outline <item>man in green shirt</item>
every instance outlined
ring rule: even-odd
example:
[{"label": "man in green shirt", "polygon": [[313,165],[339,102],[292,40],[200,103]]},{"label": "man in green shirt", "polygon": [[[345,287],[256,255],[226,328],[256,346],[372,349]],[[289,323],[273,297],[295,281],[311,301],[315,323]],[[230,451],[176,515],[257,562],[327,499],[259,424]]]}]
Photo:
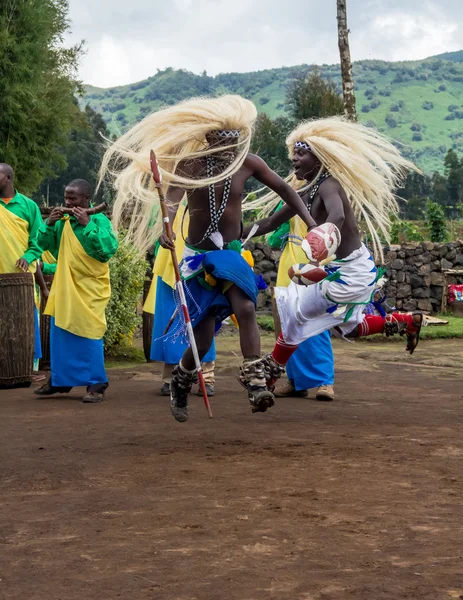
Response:
[{"label": "man in green shirt", "polygon": [[0,231],[0,272],[14,272],[19,270],[35,272],[34,266],[30,265],[40,258],[42,251],[36,241],[36,234],[42,222],[39,206],[32,200],[15,190],[14,185],[14,172],[11,166],[5,163],[0,163]]},{"label": "man in green shirt", "polygon": [[73,211],[70,215],[65,215],[60,207],[56,207],[38,231],[38,242],[43,251],[49,250],[57,259],[56,272],[45,311],[51,317],[50,340],[51,374],[49,381],[34,393],[44,396],[70,391],[74,386],[87,386],[87,394],[83,397],[83,402],[100,402],[108,385],[104,365],[103,336],[106,330],[105,310],[110,296],[109,272],[108,261],[116,252],[118,243],[108,218],[104,214],[89,215],[86,209],[90,206],[91,188],[86,180],[73,180],[65,189],[65,206]]},{"label": "man in green shirt", "polygon": [[[16,273],[20,271],[36,273],[37,260],[43,252],[36,242],[36,233],[42,222],[40,211],[36,203],[14,189],[14,172],[12,167],[5,163],[0,163],[0,273]],[[36,306],[34,312],[34,360],[41,358],[41,349],[38,313]]]}]

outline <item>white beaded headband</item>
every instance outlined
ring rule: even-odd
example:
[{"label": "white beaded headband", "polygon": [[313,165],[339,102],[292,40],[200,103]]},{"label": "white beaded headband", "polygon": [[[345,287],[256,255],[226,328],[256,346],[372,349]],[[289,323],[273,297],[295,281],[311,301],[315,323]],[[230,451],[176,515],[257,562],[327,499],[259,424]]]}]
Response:
[{"label": "white beaded headband", "polygon": [[308,151],[311,151],[311,149],[310,145],[305,142],[301,141],[299,141],[295,143],[294,146],[295,149],[300,148],[304,149]]},{"label": "white beaded headband", "polygon": [[238,138],[240,135],[240,130],[215,130],[210,132],[212,134],[211,135],[223,138]]}]

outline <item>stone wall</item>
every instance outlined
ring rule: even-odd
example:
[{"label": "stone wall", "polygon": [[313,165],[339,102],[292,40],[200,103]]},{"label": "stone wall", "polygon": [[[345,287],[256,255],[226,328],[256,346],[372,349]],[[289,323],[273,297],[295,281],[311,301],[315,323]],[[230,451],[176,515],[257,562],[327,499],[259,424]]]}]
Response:
[{"label": "stone wall", "polygon": [[407,311],[418,309],[428,312],[438,312],[441,306],[444,282],[444,271],[451,269],[463,269],[463,242],[457,241],[446,244],[436,244],[431,242],[413,243],[407,243],[400,246],[391,246],[385,253],[385,259],[388,282],[385,289],[389,305]]},{"label": "stone wall", "polygon": [[[387,283],[385,289],[388,305],[397,309],[407,311],[418,309],[431,313],[440,311],[444,282],[444,271],[450,269],[463,269],[463,241],[456,241],[446,244],[436,244],[431,242],[413,243],[407,243],[400,246],[393,246],[385,249],[385,263],[387,270]],[[266,243],[248,243],[247,248],[252,251],[255,262],[255,273],[262,274],[268,286],[275,284],[278,267],[278,262],[281,252],[271,249]],[[271,291],[269,289],[259,293],[257,308],[261,312],[266,313],[271,312]]]}]

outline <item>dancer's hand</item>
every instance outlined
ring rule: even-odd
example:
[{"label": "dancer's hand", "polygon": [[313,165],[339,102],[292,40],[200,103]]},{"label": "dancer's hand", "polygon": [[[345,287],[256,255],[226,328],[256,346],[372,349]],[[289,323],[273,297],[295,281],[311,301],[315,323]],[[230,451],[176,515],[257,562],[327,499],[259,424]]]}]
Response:
[{"label": "dancer's hand", "polygon": [[172,238],[169,238],[165,232],[163,232],[160,237],[158,241],[162,247],[171,250],[175,250],[175,245],[176,235],[173,231],[172,234]]}]

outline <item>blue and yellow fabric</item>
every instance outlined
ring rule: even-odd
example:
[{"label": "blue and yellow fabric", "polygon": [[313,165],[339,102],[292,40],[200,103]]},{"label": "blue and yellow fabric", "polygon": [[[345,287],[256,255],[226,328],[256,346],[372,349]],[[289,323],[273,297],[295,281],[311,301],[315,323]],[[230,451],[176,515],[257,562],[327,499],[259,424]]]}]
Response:
[{"label": "blue and yellow fabric", "polygon": [[[66,217],[51,227],[45,223],[39,232],[38,240],[45,251],[51,246],[59,249],[56,271],[49,298],[44,313],[51,316],[50,342],[51,354],[51,377],[52,385],[58,387],[89,386],[107,381],[104,364],[103,336],[106,330],[105,310],[110,297],[110,284],[108,260],[117,250],[117,242],[108,219],[102,215],[94,215],[87,226],[80,225],[73,217]],[[107,260],[99,260],[90,255],[89,250],[92,254]],[[98,216],[96,222],[91,221]],[[100,238],[101,245],[97,246]]]},{"label": "blue and yellow fabric", "polygon": [[[156,254],[153,272],[153,279],[144,305],[143,310],[154,315],[152,342],[150,358],[155,361],[163,362],[170,365],[178,363],[188,346],[186,336],[181,333],[182,323],[178,314],[165,336],[164,332],[177,307],[174,296],[175,277],[171,259],[171,251],[159,246]],[[186,202],[183,202],[180,206],[173,224],[173,230],[176,235],[175,246],[178,260],[180,261],[185,247],[184,237],[187,235],[189,219]],[[204,363],[215,360],[216,356],[215,339],[208,352],[203,359]]]},{"label": "blue and yellow fabric", "polygon": [[[41,250],[36,242],[36,233],[42,221],[39,209],[36,203],[17,191],[14,197],[8,201],[0,198],[0,273],[6,273],[23,272],[15,265],[19,258],[25,258],[29,264],[28,272],[34,274],[36,270],[36,260],[41,256]],[[38,296],[35,292],[34,323],[34,368],[37,368],[37,361],[42,357],[40,335],[39,318],[37,306],[38,302]]]},{"label": "blue and yellow fabric", "polygon": [[[318,387],[322,385],[332,385],[334,381],[334,360],[330,332],[326,331],[318,335],[308,339],[299,346],[286,365],[286,371],[288,379],[293,381],[294,389],[303,390]],[[307,258],[300,245],[306,234],[307,227],[299,216],[295,216],[289,222],[289,228],[284,228],[280,233],[284,246],[280,260],[277,278],[277,286],[288,286],[290,282],[288,271],[290,266],[299,263],[307,263]]]}]

